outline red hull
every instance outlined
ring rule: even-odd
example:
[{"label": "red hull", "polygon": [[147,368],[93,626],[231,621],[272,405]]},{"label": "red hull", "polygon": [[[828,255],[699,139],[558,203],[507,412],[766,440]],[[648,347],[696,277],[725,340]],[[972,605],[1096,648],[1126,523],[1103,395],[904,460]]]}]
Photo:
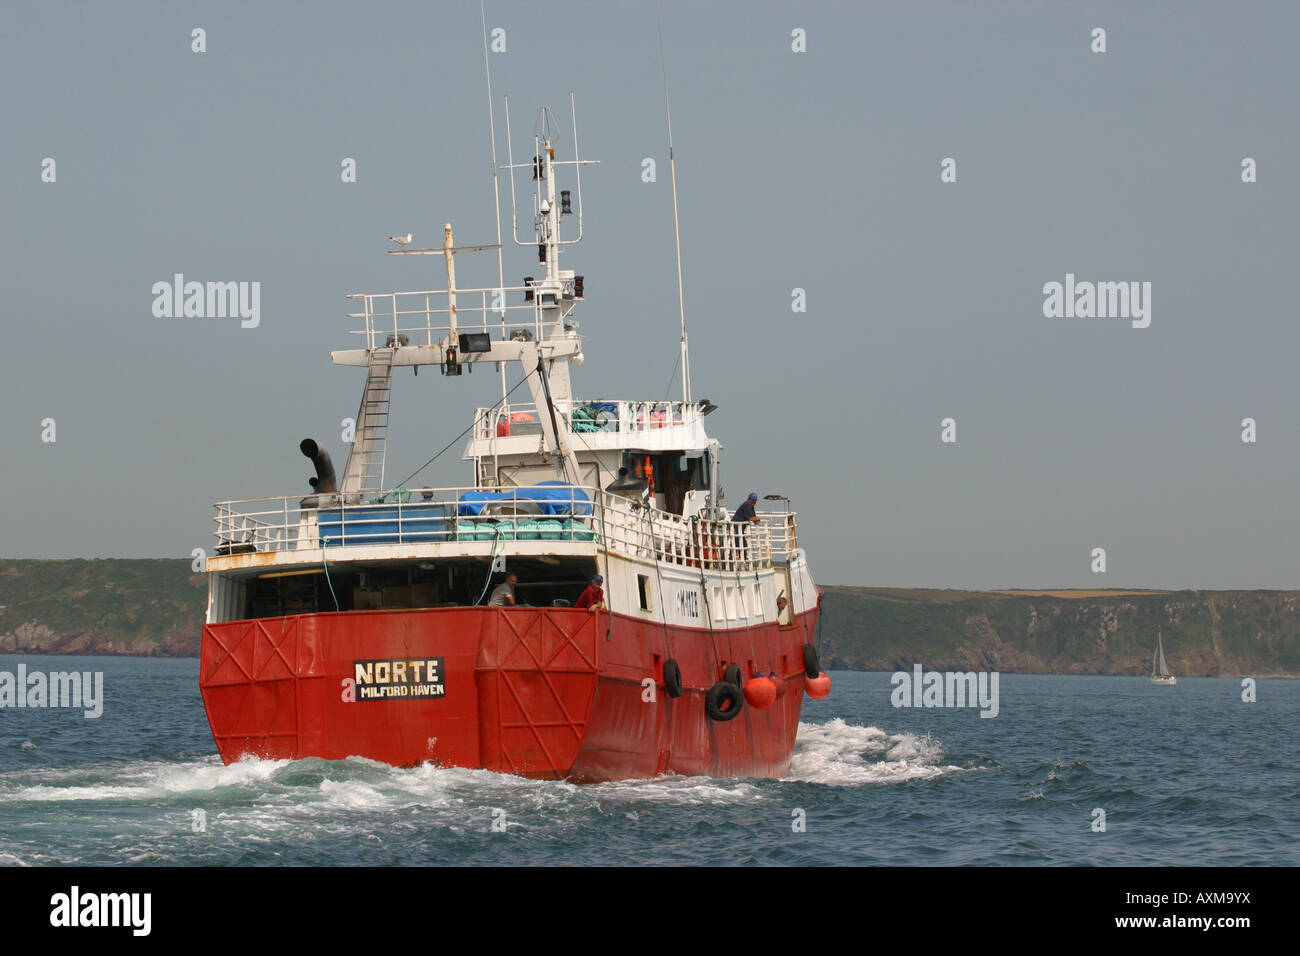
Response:
[{"label": "red hull", "polygon": [[[452,608],[310,614],[205,625],[199,685],[220,756],[228,763],[247,755],[282,758],[361,756],[401,766],[430,762],[537,777],[591,781],[651,777],[664,772],[723,777],[780,777],[788,772],[804,695],[803,646],[815,632],[817,608],[803,614],[792,629],[770,624],[732,631],[674,628],[603,612],[550,608]],[[723,662],[737,662],[746,674],[776,668],[782,695],[765,711],[746,706],[730,721],[715,722],[705,715],[705,693],[719,677]],[[399,672],[421,694],[439,685],[418,682],[432,673],[437,659],[440,697],[360,700],[359,665],[375,662],[366,677]],[[674,700],[664,690],[663,663],[671,657],[680,667],[684,692]]]}]

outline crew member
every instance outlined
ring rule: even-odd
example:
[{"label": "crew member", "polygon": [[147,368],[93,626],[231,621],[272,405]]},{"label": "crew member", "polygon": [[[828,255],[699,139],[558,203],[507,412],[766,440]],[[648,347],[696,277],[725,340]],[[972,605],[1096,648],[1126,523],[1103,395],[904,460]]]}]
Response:
[{"label": "crew member", "polygon": [[747,562],[749,558],[748,524],[758,525],[759,521],[755,509],[755,504],[758,499],[757,493],[751,492],[733,516],[732,523],[742,523],[737,534],[737,556],[739,561]]},{"label": "crew member", "polygon": [[733,522],[742,522],[746,521],[755,524],[759,523],[755,508],[758,497],[756,493],[751,492],[744,503],[737,509],[732,519]]},{"label": "crew member", "polygon": [[591,582],[576,601],[574,608],[584,608],[594,612],[598,606],[604,608],[603,587],[603,577],[599,573],[591,577]]},{"label": "crew member", "polygon": [[517,577],[514,573],[510,573],[504,582],[498,585],[492,592],[489,602],[489,606],[495,607],[516,606],[515,594],[515,586],[517,582]]}]

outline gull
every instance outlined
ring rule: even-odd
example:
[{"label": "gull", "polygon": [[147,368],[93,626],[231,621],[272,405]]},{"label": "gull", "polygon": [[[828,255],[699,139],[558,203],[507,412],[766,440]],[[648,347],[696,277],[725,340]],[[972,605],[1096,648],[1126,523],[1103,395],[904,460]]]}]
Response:
[{"label": "gull", "polygon": [[396,243],[403,248],[408,245],[413,241],[413,235],[409,232],[404,236],[389,236],[389,240]]}]

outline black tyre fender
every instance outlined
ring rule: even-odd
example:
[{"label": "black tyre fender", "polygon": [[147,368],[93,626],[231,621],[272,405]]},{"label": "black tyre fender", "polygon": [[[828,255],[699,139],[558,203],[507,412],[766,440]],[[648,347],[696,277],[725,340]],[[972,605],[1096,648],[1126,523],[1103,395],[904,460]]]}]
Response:
[{"label": "black tyre fender", "polygon": [[667,695],[675,699],[681,696],[683,689],[681,673],[679,666],[675,660],[670,658],[665,661],[663,667],[663,681]]},{"label": "black tyre fender", "polygon": [[[744,703],[743,693],[738,685],[724,680],[714,684],[705,695],[705,708],[707,716],[715,722],[723,722],[728,721],[739,715]],[[730,704],[727,708],[723,710],[723,703]]]},{"label": "black tyre fender", "polygon": [[818,654],[815,647],[811,644],[805,644],[803,648],[803,660],[806,674],[809,679],[815,678],[821,673]]},{"label": "black tyre fender", "polygon": [[741,687],[742,685],[742,672],[738,665],[733,663],[726,666],[724,670],[723,680]]}]

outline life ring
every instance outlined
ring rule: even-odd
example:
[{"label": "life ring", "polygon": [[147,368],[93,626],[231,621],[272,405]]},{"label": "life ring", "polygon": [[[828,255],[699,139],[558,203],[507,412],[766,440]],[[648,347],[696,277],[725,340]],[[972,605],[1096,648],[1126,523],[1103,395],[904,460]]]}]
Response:
[{"label": "life ring", "polygon": [[[731,720],[739,714],[744,702],[744,696],[739,686],[726,680],[714,684],[705,695],[705,707],[706,715],[715,722],[723,722]],[[722,706],[724,702],[728,705],[726,709]]]},{"label": "life ring", "polygon": [[803,646],[803,658],[806,676],[810,679],[814,679],[821,673],[817,651],[813,645],[810,643]]},{"label": "life ring", "polygon": [[727,665],[724,669],[723,676],[723,680],[734,684],[739,687],[742,686],[742,677],[741,670],[737,664],[732,663]]},{"label": "life ring", "polygon": [[675,699],[681,696],[683,688],[680,669],[675,659],[669,659],[664,662],[663,669],[663,682],[668,696]]}]

